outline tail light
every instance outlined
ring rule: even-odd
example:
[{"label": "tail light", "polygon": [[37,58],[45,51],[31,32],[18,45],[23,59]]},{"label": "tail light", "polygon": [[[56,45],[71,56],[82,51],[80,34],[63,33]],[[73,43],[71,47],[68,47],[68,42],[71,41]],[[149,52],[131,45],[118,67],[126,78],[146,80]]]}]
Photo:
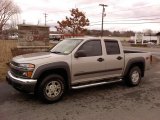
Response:
[{"label": "tail light", "polygon": [[146,57],[146,60],[151,62],[150,63],[151,65],[152,61],[152,55],[149,56],[151,57]]}]

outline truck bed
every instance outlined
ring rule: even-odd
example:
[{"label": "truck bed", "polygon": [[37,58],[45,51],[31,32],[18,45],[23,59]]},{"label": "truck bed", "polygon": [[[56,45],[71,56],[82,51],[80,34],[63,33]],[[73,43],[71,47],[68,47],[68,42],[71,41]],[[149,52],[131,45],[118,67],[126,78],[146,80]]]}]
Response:
[{"label": "truck bed", "polygon": [[124,50],[125,55],[127,53],[144,53],[146,52],[138,51],[128,50]]},{"label": "truck bed", "polygon": [[145,65],[145,68],[146,70],[150,68],[150,59],[146,59],[147,58],[150,57],[150,53],[140,51],[136,51],[135,49],[135,51],[131,50],[124,50],[125,62],[125,67],[126,67],[129,60],[134,59],[141,57],[142,57],[147,60],[145,60],[146,67]]}]

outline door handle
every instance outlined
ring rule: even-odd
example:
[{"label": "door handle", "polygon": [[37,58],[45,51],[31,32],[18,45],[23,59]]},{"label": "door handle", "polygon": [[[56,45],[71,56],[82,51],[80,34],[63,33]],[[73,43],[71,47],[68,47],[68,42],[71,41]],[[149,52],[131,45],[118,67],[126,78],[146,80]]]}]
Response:
[{"label": "door handle", "polygon": [[120,60],[124,58],[120,56],[119,56],[118,55],[117,60]]},{"label": "door handle", "polygon": [[98,57],[97,61],[101,62],[105,60],[103,58],[99,58]]}]

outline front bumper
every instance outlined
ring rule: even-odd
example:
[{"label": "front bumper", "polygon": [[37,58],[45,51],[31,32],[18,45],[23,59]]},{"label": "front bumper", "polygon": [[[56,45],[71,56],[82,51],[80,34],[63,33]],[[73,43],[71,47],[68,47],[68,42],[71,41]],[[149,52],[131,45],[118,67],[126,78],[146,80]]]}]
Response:
[{"label": "front bumper", "polygon": [[28,79],[18,78],[12,75],[10,71],[8,71],[6,78],[7,82],[11,85],[16,89],[20,91],[28,92],[29,93],[33,93],[37,82],[37,80],[32,79]]}]

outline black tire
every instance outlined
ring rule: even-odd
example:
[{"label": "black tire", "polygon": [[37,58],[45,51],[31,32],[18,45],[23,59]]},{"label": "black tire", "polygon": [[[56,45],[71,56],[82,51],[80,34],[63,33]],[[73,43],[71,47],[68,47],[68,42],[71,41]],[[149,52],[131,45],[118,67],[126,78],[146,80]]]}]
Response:
[{"label": "black tire", "polygon": [[59,101],[63,96],[65,91],[65,85],[64,78],[59,75],[53,74],[55,75],[49,75],[43,79],[41,83],[38,88],[38,94],[41,100],[47,103],[51,103]]},{"label": "black tire", "polygon": [[126,84],[129,86],[135,86],[139,85],[139,84],[141,80],[141,71],[139,67],[137,66],[133,67],[132,67],[128,73],[128,74],[125,79]]}]

